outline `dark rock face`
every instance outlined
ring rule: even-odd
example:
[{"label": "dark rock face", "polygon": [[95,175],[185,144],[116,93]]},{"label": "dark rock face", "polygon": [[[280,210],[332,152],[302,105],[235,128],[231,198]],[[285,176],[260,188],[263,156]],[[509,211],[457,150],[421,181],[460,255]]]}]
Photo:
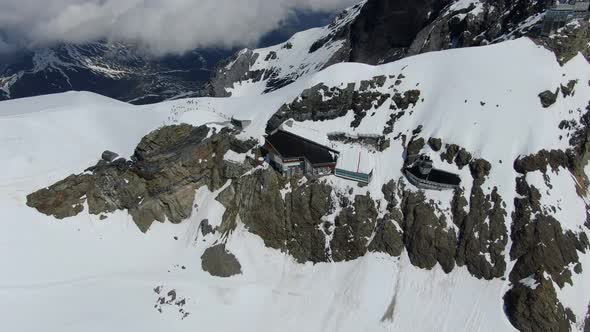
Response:
[{"label": "dark rock face", "polygon": [[540,171],[545,173],[549,170],[556,171],[561,167],[571,168],[572,164],[572,161],[570,157],[567,153],[561,150],[550,150],[552,151],[542,150],[535,154],[517,158],[514,163],[514,169],[521,174],[525,174],[529,172]]},{"label": "dark rock face", "polygon": [[405,92],[404,91],[403,95],[398,92],[394,94],[393,99],[394,102],[397,107],[402,110],[406,110],[408,109],[410,105],[416,106],[417,103],[420,99],[421,91],[419,90],[410,90]]},{"label": "dark rock face", "polygon": [[517,1],[489,0],[483,2],[481,9],[474,11],[475,5],[455,11],[446,10],[432,20],[430,24],[420,31],[414,39],[406,55],[412,55],[432,51],[461,47],[481,46],[513,38],[517,38],[530,33],[536,34],[535,27],[525,24],[528,19],[545,9],[546,1]]},{"label": "dark rock face", "polygon": [[225,244],[219,244],[206,249],[201,257],[201,263],[202,269],[214,276],[225,278],[240,274],[242,273],[241,269],[241,265],[237,259],[233,254],[226,250]]},{"label": "dark rock face", "polygon": [[457,168],[461,169],[469,164],[472,159],[472,155],[464,149],[463,148],[458,151],[458,152],[455,158],[455,164],[459,167]]},{"label": "dark rock face", "polygon": [[548,108],[556,102],[559,91],[559,89],[558,89],[554,92],[552,92],[548,90],[544,91],[539,94],[539,96],[541,103],[544,108]]},{"label": "dark rock face", "polygon": [[[401,181],[397,183],[392,181],[383,186],[382,190],[389,205],[390,217],[398,220],[403,231],[403,244],[408,252],[412,264],[422,268],[432,269],[438,262],[446,273],[450,272],[454,268],[457,243],[455,232],[447,223],[444,215],[437,216],[434,204],[427,201],[421,192],[416,193],[405,189]],[[394,208],[400,203],[400,210]]]},{"label": "dark rock face", "polygon": [[570,264],[573,266],[579,264],[578,250],[584,252],[588,247],[588,241],[583,232],[579,236],[570,231],[564,232],[559,222],[544,212],[540,205],[541,193],[533,186],[527,184],[524,177],[518,177],[517,182],[517,192],[522,198],[515,198],[515,211],[513,215],[512,234],[513,245],[510,252],[511,257],[516,263],[510,275],[511,281],[516,282],[529,276],[538,270],[542,270],[550,275],[553,280],[562,288],[566,282],[571,284],[571,272],[569,268]]},{"label": "dark rock face", "polygon": [[[226,90],[226,88],[231,86],[234,82],[242,80],[252,79],[255,81],[259,81],[262,75],[253,71],[250,73],[250,67],[255,63],[259,56],[259,54],[255,54],[252,50],[248,50],[245,52],[238,53],[227,59],[219,63],[215,76],[213,78],[208,84],[206,88],[207,90],[205,94],[220,97],[226,97],[230,95]],[[232,70],[228,71],[223,71],[220,69],[231,63],[232,65]]]},{"label": "dark rock face", "polygon": [[502,277],[506,270],[506,264],[503,253],[508,241],[508,237],[506,225],[506,218],[507,214],[504,208],[506,205],[494,187],[491,193],[486,195],[481,188],[491,169],[490,163],[482,159],[476,159],[469,164],[473,180],[473,184],[470,196],[469,210],[466,214],[463,208],[467,203],[464,198],[456,192],[453,204],[453,220],[459,229],[459,237],[456,264],[466,266],[472,275],[479,278],[490,279]]},{"label": "dark rock face", "polygon": [[420,153],[420,151],[424,148],[425,144],[425,140],[421,137],[416,139],[412,139],[408,144],[406,149],[407,155],[407,161],[410,162],[414,161]]},{"label": "dark rock face", "polygon": [[438,262],[445,272],[448,273],[455,267],[455,260],[457,240],[454,230],[448,227],[444,216],[438,217],[434,212],[434,208],[428,204],[425,198],[420,194],[405,192],[401,205],[404,218],[402,225],[404,231],[403,240],[412,264],[422,268],[432,269]]},{"label": "dark rock face", "polygon": [[382,87],[385,82],[382,77],[377,76],[372,80],[361,84],[366,88],[357,90],[354,83],[350,83],[343,89],[336,87],[329,88],[321,83],[311,88],[304,90],[300,96],[290,104],[283,105],[273,116],[269,121],[267,125],[266,131],[269,132],[275,129],[288,119],[292,118],[298,121],[304,121],[308,120],[317,121],[328,120],[338,118],[344,116],[349,110],[353,110],[355,117],[350,127],[358,127],[369,110],[380,107],[391,96],[388,94],[382,94],[371,89],[371,87]]},{"label": "dark rock face", "polygon": [[436,152],[440,151],[442,147],[442,142],[440,138],[431,138],[433,137],[429,138],[428,143],[432,150]]},{"label": "dark rock face", "polygon": [[567,97],[572,96],[574,92],[575,85],[576,85],[578,81],[576,80],[570,80],[564,87],[563,83],[561,86],[560,84],[560,89],[564,98]]},{"label": "dark rock face", "polygon": [[[579,261],[578,251],[585,253],[590,247],[586,234],[582,232],[577,234],[569,230],[564,232],[559,221],[545,211],[539,202],[543,194],[538,189],[527,183],[525,175],[529,172],[539,171],[545,174],[550,171],[570,172],[581,179],[580,183],[587,183],[587,179],[579,175],[587,160],[587,143],[583,143],[565,151],[558,150],[544,151],[515,160],[514,169],[523,175],[516,178],[516,191],[519,196],[515,198],[511,236],[513,243],[510,252],[511,260],[517,260],[510,274],[510,280],[514,286],[504,298],[508,316],[514,326],[522,330],[538,329],[543,330],[569,330],[570,324],[576,317],[568,313],[570,309],[563,307],[556,297],[552,282],[545,277],[549,277],[561,288],[567,283],[571,284],[572,273],[581,273],[582,267]],[[532,277],[541,285],[533,289],[521,285],[521,280]],[[584,126],[577,131],[587,138],[588,127]]]},{"label": "dark rock face", "polygon": [[91,185],[91,175],[72,175],[50,187],[42,189],[27,197],[27,205],[35,208],[40,212],[47,215],[52,215],[58,219],[62,219],[74,216],[83,211],[83,205],[84,201],[83,197]]},{"label": "dark rock face", "polygon": [[390,0],[384,1],[370,0],[364,6],[356,21],[351,26],[350,31],[351,48],[350,61],[374,64],[396,60],[402,57],[406,50],[412,43],[419,32],[430,23],[450,1],[444,0],[426,0],[408,1]]},{"label": "dark rock face", "polygon": [[446,151],[445,152],[441,154],[441,160],[445,161],[450,164],[452,164],[455,157],[459,151],[460,147],[457,145],[453,144],[449,145],[447,143],[446,147]]},{"label": "dark rock face", "polygon": [[[328,33],[315,41],[308,50],[296,50],[297,45],[286,43],[279,49],[293,49],[298,52],[304,51],[315,53],[322,48],[339,47],[337,51],[328,59],[319,64],[310,64],[305,61],[291,63],[292,68],[300,68],[294,71],[282,72],[280,68],[269,65],[261,70],[250,70],[250,64],[254,63],[259,55],[257,51],[241,52],[219,66],[204,93],[213,96],[228,96],[226,88],[230,88],[237,82],[252,80],[256,82],[265,81],[265,93],[281,88],[293,82],[303,75],[321,70],[333,64],[341,62],[358,62],[370,64],[378,64],[390,62],[412,55],[428,52],[461,47],[480,46],[535,33],[535,27],[528,24],[533,16],[545,10],[545,0],[520,0],[516,1],[496,0],[485,0],[476,11],[476,5],[456,10],[450,8],[451,0],[370,0],[340,15],[327,27]],[[583,40],[589,40],[583,36],[575,44],[577,48],[587,47]],[[275,56],[271,53],[266,53],[266,61],[272,60]],[[395,85],[402,82],[399,77]],[[568,51],[574,55],[578,52]]]},{"label": "dark rock face", "polygon": [[[99,215],[117,210],[128,210],[141,231],[146,232],[155,220],[163,222],[166,218],[175,224],[191,216],[195,190],[204,185],[214,190],[222,186],[232,174],[243,174],[250,166],[225,162],[222,157],[231,147],[247,145],[253,147],[255,143],[234,142],[233,136],[221,133],[206,139],[210,129],[204,126],[196,127],[185,125],[164,127],[145,136],[138,145],[131,161],[120,159],[110,162],[102,160],[95,166],[88,169],[89,174],[72,175],[54,185],[31,194],[27,198],[27,204],[45,214],[61,218],[73,216],[82,211],[82,203],[86,200],[91,214]],[[236,167],[242,170],[236,172]]]},{"label": "dark rock face", "polygon": [[[299,262],[319,262],[352,260],[364,255],[369,251],[378,251],[397,255],[401,254],[401,236],[393,224],[390,216],[377,220],[377,211],[374,200],[367,196],[355,196],[353,202],[340,194],[334,193],[331,187],[320,181],[311,181],[299,185],[297,179],[290,179],[291,192],[282,197],[280,191],[287,183],[287,179],[283,178],[271,169],[257,171],[250,175],[242,177],[221,193],[218,199],[227,209],[223,217],[222,227],[232,228],[237,216],[243,222],[249,231],[260,236],[267,246],[289,253]],[[368,242],[375,231],[373,242]]]},{"label": "dark rock face", "polygon": [[371,148],[377,151],[384,151],[390,145],[389,139],[386,139],[385,136],[360,136],[352,137],[348,135],[339,133],[328,134],[328,139],[332,141],[337,141],[342,142],[348,144],[360,144]]},{"label": "dark rock face", "polygon": [[570,322],[567,317],[565,309],[558,300],[554,289],[551,280],[547,280],[540,272],[533,275],[539,284],[533,289],[520,283],[514,284],[512,288],[505,294],[504,299],[506,313],[512,325],[521,331],[570,331]]},{"label": "dark rock face", "polygon": [[[354,259],[365,254],[367,250],[368,241],[374,229],[378,213],[374,206],[375,202],[368,196],[355,196],[353,205],[345,208],[339,215],[335,217],[335,225],[334,235],[330,245],[332,257],[333,261],[345,261]],[[392,243],[392,246],[396,245]]]},{"label": "dark rock face", "polygon": [[399,225],[399,220],[401,220],[401,216],[394,214],[396,213],[388,212],[382,219],[378,219],[373,240],[369,246],[369,251],[386,253],[392,256],[400,256],[404,247],[402,237],[402,231],[401,233],[395,225]]},{"label": "dark rock face", "polygon": [[205,236],[215,233],[215,229],[210,225],[208,219],[203,219],[205,220],[202,220],[199,227],[202,235]]},{"label": "dark rock face", "polygon": [[321,217],[327,214],[331,205],[330,196],[331,188],[317,182],[296,188],[283,199],[279,190],[286,184],[286,180],[272,170],[264,170],[260,170],[251,175],[240,178],[219,195],[218,199],[227,209],[223,217],[222,227],[232,230],[237,216],[244,223],[249,231],[261,237],[264,241],[266,246],[288,252],[300,262],[312,261],[319,262],[327,260],[327,254],[325,250],[325,237],[319,227],[322,222]]},{"label": "dark rock face", "polygon": [[579,24],[575,25],[568,25],[555,34],[550,37],[537,37],[534,39],[537,43],[554,52],[558,61],[563,64],[574,58],[577,54],[581,53],[588,59],[590,59],[590,46],[587,41],[590,39],[590,23],[583,20],[579,20]]}]

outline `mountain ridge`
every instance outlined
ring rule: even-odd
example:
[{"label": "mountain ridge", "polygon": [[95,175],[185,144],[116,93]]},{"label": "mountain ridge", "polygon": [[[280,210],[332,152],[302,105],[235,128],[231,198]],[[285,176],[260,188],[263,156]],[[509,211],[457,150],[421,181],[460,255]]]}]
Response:
[{"label": "mountain ridge", "polygon": [[[280,289],[258,308],[287,308],[293,299],[285,288],[304,295],[295,302],[297,321],[271,320],[255,324],[262,329],[278,326],[319,330],[329,327],[336,329],[429,329],[433,328],[498,330],[561,329],[583,330],[589,300],[583,291],[587,286],[588,242],[587,196],[575,190],[587,186],[588,97],[589,63],[581,54],[561,65],[553,53],[525,38],[489,46],[427,53],[378,66],[352,63],[340,63],[267,94],[240,97],[187,99],[140,107],[118,106],[94,106],[90,114],[117,114],[128,128],[112,141],[106,141],[100,131],[85,144],[81,155],[66,155],[53,163],[46,160],[57,152],[80,149],[65,135],[39,133],[53,140],[31,144],[32,151],[44,151],[5,175],[8,180],[28,174],[39,174],[19,188],[18,200],[6,204],[20,215],[75,229],[85,217],[110,229],[104,236],[120,234],[116,227],[125,227],[123,238],[138,236],[128,225],[137,222],[149,243],[160,246],[162,242],[148,240],[177,229],[187,229],[180,251],[190,259],[182,263],[194,278],[236,289],[248,282],[258,292]],[[283,128],[300,134],[315,133],[309,138],[320,141],[333,132],[382,135],[388,144],[378,149],[362,143],[330,141],[337,150],[359,149],[375,161],[373,182],[366,186],[334,177],[284,179],[266,164],[260,164],[259,148],[231,143],[235,139],[245,142],[252,138],[261,146],[270,119],[284,117],[297,120]],[[461,189],[452,193],[416,190],[402,174],[406,154],[429,154],[440,168],[457,173],[463,179]],[[5,107],[30,113],[2,119],[7,137],[19,137],[38,120],[35,111],[49,97],[62,100],[64,116],[71,117],[80,106],[66,106],[70,102],[58,95],[5,102]],[[221,243],[240,265],[242,272],[220,282],[193,264],[201,254]],[[545,108],[538,95],[542,91],[568,85],[571,80],[579,82],[557,95],[554,103]],[[207,295],[207,304],[190,304],[185,310],[201,320],[200,309],[215,316],[215,297]],[[111,149],[126,158],[115,163],[99,162],[91,169],[103,149]],[[49,216],[59,211],[74,212],[63,224],[24,205],[27,194],[29,204]],[[232,117],[253,122],[241,131],[228,125]],[[244,303],[238,292],[229,297],[231,306],[241,313]],[[355,294],[356,302],[342,302],[342,287]],[[198,292],[175,285],[182,296],[193,298]],[[414,89],[421,93],[411,104],[402,96]],[[255,284],[261,274],[275,288]],[[329,103],[341,107],[343,113],[320,107]],[[312,292],[303,291],[310,283],[322,286]],[[291,279],[291,273],[307,280],[303,285]],[[78,122],[83,133],[94,122]],[[183,140],[194,131],[200,140]],[[288,269],[282,276],[269,266]],[[210,294],[206,286],[198,286],[201,293]],[[154,313],[175,321],[174,315]],[[77,105],[91,104],[83,97]],[[62,118],[60,114],[52,111],[48,116]],[[356,100],[368,99],[368,107]],[[309,308],[309,300],[320,305]],[[443,323],[431,317],[445,317]],[[138,140],[153,129],[137,146]]]}]

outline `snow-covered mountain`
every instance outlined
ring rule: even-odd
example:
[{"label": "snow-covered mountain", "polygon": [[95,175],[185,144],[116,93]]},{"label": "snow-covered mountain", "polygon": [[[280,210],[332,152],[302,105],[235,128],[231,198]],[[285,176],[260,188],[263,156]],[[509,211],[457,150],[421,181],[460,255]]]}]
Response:
[{"label": "snow-covered mountain", "polygon": [[[0,100],[19,98],[74,90],[90,91],[116,99],[137,104],[143,104],[184,97],[196,96],[210,77],[218,62],[230,56],[236,50],[212,49],[197,49],[182,55],[170,55],[162,57],[153,57],[134,45],[122,43],[93,42],[84,44],[63,44],[52,47],[41,48],[7,57],[0,57]],[[325,24],[334,14],[321,12],[296,11],[284,20],[280,26],[262,37],[258,44],[259,47],[277,44],[289,38],[294,32]]]},{"label": "snow-covered mountain", "polygon": [[95,42],[81,45],[65,44],[49,48],[40,49],[18,57],[18,61],[13,61],[0,71],[0,99],[11,99],[72,90],[81,90],[92,91],[121,100],[140,104],[193,95],[209,77],[211,70],[219,60],[228,55],[230,51],[204,50],[195,51],[182,56],[169,56],[162,58],[157,58],[144,54],[134,47],[120,43]]},{"label": "snow-covered mountain", "polygon": [[538,29],[547,1],[463,0],[427,0],[423,1],[377,0],[366,0],[346,10],[329,25],[297,33],[290,40],[275,46],[258,49],[244,49],[218,66],[205,91],[209,96],[237,96],[253,93],[264,93],[278,89],[304,76],[313,74],[335,63],[344,62],[357,62],[371,64],[387,63],[404,57],[427,52],[453,48],[485,45],[519,37]]},{"label": "snow-covered mountain", "polygon": [[[590,299],[588,179],[590,92],[590,64],[581,53],[546,48],[525,37],[488,46],[431,52],[380,65],[341,63],[323,69],[315,67],[289,84],[262,95],[252,84],[232,97],[185,99],[144,106],[134,106],[89,93],[68,93],[0,102],[0,209],[5,215],[0,241],[6,250],[2,258],[0,318],[7,330],[143,330],[356,331],[362,330],[429,331],[587,330]],[[315,179],[282,177],[260,158],[264,133],[278,127],[329,146],[374,172],[368,186],[332,176]],[[436,167],[460,175],[460,189],[442,192],[416,189],[401,173],[408,156],[417,154],[430,155]],[[113,151],[125,158],[112,161],[99,160],[104,149]],[[252,121],[243,129],[233,127],[231,118]],[[319,48],[327,54],[340,43],[336,39]],[[302,34],[292,38],[294,50]]]}]

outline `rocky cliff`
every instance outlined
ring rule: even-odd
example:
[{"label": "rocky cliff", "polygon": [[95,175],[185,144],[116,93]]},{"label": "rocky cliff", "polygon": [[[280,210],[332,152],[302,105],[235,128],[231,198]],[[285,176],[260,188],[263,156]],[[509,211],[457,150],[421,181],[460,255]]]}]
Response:
[{"label": "rocky cliff", "polygon": [[[560,171],[578,174],[580,183],[587,184],[588,180],[583,170],[590,154],[589,106],[571,140],[571,149],[547,151],[513,160],[517,174],[514,202],[505,201],[495,186],[491,191],[482,189],[493,167],[487,160],[470,158],[472,154],[459,146],[446,144],[436,137],[427,140],[439,152],[441,161],[452,163],[458,168],[468,167],[472,183],[470,191],[456,190],[449,203],[450,211],[445,212],[445,203],[432,201],[423,192],[410,189],[402,177],[382,185],[383,199],[355,193],[354,183],[344,187],[319,179],[284,178],[267,166],[257,166],[256,160],[251,158],[240,164],[222,160],[226,152],[259,154],[255,141],[239,141],[229,129],[211,133],[209,128],[184,125],[164,127],[144,137],[137,147],[131,160],[100,161],[84,173],[74,175],[28,196],[27,204],[46,214],[62,219],[81,213],[86,203],[90,214],[104,215],[117,210],[127,210],[141,231],[146,232],[154,221],[178,223],[191,216],[196,190],[203,185],[214,191],[227,185],[216,198],[226,209],[219,227],[205,231],[208,221],[201,222],[204,234],[217,233],[221,240],[241,223],[251,232],[261,237],[266,246],[288,253],[301,263],[335,262],[354,260],[371,252],[379,252],[398,257],[405,249],[413,265],[429,270],[439,264],[446,273],[464,265],[474,278],[495,279],[508,275],[513,286],[504,297],[507,316],[519,330],[567,330],[576,318],[557,298],[555,289],[572,283],[571,275],[583,272],[578,255],[590,249],[586,233],[563,229],[560,222],[542,206],[541,199],[545,193],[527,182],[526,173]],[[203,268],[215,275],[227,277],[240,272],[239,261],[222,247],[215,246],[203,255]],[[415,154],[428,147],[418,129],[406,145]],[[509,271],[503,253],[509,250],[513,264]],[[506,212],[507,204],[515,205],[511,216]],[[590,228],[590,214],[585,225]],[[376,101],[383,96],[372,96]],[[544,175],[550,185],[549,175]]]},{"label": "rocky cliff", "polygon": [[[281,255],[299,264],[315,268],[341,266],[373,257],[407,261],[415,276],[424,271],[454,276],[463,273],[469,279],[459,279],[466,284],[473,280],[498,287],[485,303],[501,313],[503,318],[518,330],[582,330],[587,312],[588,294],[581,294],[587,285],[590,215],[588,211],[588,162],[590,154],[590,92],[588,62],[580,53],[563,64],[556,60],[555,54],[526,38],[485,47],[430,53],[375,67],[358,64],[342,64],[330,67],[307,81],[303,80],[272,93],[257,97],[198,99],[196,109],[182,114],[181,120],[195,125],[166,125],[144,136],[129,160],[117,159],[108,153],[94,167],[27,195],[27,204],[44,214],[62,218],[88,213],[109,218],[114,211],[128,211],[141,231],[148,232],[155,221],[179,223],[187,219],[199,229],[195,242],[206,248],[201,255],[201,269],[221,278],[250,273],[255,258],[241,244],[247,234],[269,249],[264,255]],[[333,176],[284,178],[264,161],[262,135],[279,127],[342,151],[339,167],[357,169],[368,165],[374,177],[369,184],[360,184]],[[457,174],[462,181],[455,191],[419,190],[404,177],[403,169],[420,153],[429,156],[438,168]],[[228,120],[231,116],[253,121],[248,127],[234,128]],[[195,206],[195,193],[206,188],[208,204]],[[156,113],[173,106],[164,103]],[[402,290],[394,290],[395,299]]]},{"label": "rocky cliff", "polygon": [[387,63],[412,55],[433,51],[455,48],[485,45],[520,37],[528,34],[537,35],[546,5],[545,0],[531,1],[479,0],[475,1],[455,0],[427,0],[413,1],[383,0],[367,0],[347,10],[328,26],[299,33],[285,43],[262,49],[244,49],[219,65],[203,93],[212,96],[224,96],[266,93],[281,88],[301,77],[312,74],[338,62],[357,62],[371,64]]}]

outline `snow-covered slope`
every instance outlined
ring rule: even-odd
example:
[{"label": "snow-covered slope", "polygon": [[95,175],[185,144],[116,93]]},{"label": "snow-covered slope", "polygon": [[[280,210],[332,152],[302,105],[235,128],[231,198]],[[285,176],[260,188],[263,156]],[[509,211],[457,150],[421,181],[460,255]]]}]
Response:
[{"label": "snow-covered slope", "polygon": [[[573,252],[577,261],[554,268],[548,257],[560,256],[544,238],[530,238],[548,247],[530,262],[527,253],[537,253],[519,227],[523,193],[517,190],[520,180],[539,189],[541,212],[526,215],[549,218],[525,223],[525,229],[556,220],[562,227],[552,235],[564,244],[575,240],[563,234],[570,229],[576,237],[588,236],[586,188],[582,177],[559,164],[546,170],[517,171],[519,157],[535,155],[541,150],[566,150],[572,148],[571,138],[588,125],[580,121],[590,100],[590,64],[580,55],[561,67],[552,53],[525,38],[490,46],[428,53],[379,66],[349,63],[335,65],[268,94],[226,98],[185,99],[146,106],[133,106],[88,93],[70,93],[0,102],[0,209],[4,214],[0,243],[5,250],[0,259],[3,272],[0,278],[0,319],[6,329],[23,331],[136,330],[152,331],[171,330],[327,331],[389,330],[402,331],[498,331],[513,330],[515,316],[504,297],[508,291],[530,297],[529,310],[542,315],[533,302],[570,309],[577,321],[570,328],[583,331],[590,298],[589,256],[587,245],[559,247],[565,252]],[[404,250],[398,256],[372,250],[350,260],[336,259],[337,244],[326,234],[327,249],[331,250],[326,262],[300,264],[288,253],[269,248],[263,233],[256,233],[246,215],[239,213],[231,232],[204,235],[200,227],[205,218],[213,225],[224,225],[229,206],[222,205],[217,195],[241,179],[232,180],[213,193],[206,186],[197,190],[191,216],[180,224],[154,223],[146,234],[140,232],[126,209],[106,214],[105,220],[86,211],[60,221],[27,206],[27,195],[94,164],[106,148],[128,158],[144,134],[163,125],[186,123],[217,128],[228,125],[230,117],[253,121],[237,138],[261,140],[269,122],[296,117],[292,130],[343,149],[350,146],[374,158],[374,179],[367,187],[329,176],[319,181],[331,187],[334,194],[354,198],[369,194],[379,218],[386,218],[391,208],[405,215],[409,197],[419,197],[435,211],[437,239],[415,246],[411,239],[423,237],[405,220],[389,219],[403,237]],[[406,181],[401,172],[406,152],[421,139],[438,138],[443,141],[441,152],[425,143],[420,150],[432,156],[436,166],[461,175],[466,206],[456,208],[454,192],[420,192]],[[241,274],[219,279],[203,271],[200,258],[206,249],[221,242],[241,263]],[[462,238],[475,238],[467,247],[483,260],[451,255],[452,267],[439,255],[430,267],[421,260],[449,235],[460,248]],[[498,193],[504,213],[484,213],[484,220],[468,229],[457,219],[458,210],[477,210],[478,187],[487,202]],[[475,163],[463,168],[458,161],[443,162],[439,153],[449,151],[452,143],[469,152],[472,160],[486,160],[491,168],[481,177]],[[342,112],[320,121],[297,104],[318,94],[322,103],[343,105]],[[328,140],[332,132],[379,135],[390,144],[382,147]],[[576,79],[572,94],[557,94],[555,104],[543,109],[538,94],[546,89],[551,91]],[[368,100],[368,109],[351,106],[339,98],[352,85],[359,105]],[[339,230],[335,215],[342,211],[336,207],[321,220]],[[521,277],[537,262],[549,263],[546,271]],[[571,272],[571,283],[562,283],[556,271]],[[489,236],[485,224],[505,230]],[[419,97],[408,104],[408,91],[419,91]],[[401,196],[391,200],[386,187]],[[495,250],[488,241],[502,244],[500,250]],[[371,237],[361,246],[365,251],[377,231]],[[559,303],[542,302],[557,296]],[[494,272],[484,269],[488,261]],[[264,171],[264,164],[251,172]]]},{"label": "snow-covered slope", "polygon": [[267,93],[288,85],[301,77],[311,75],[335,63],[344,62],[356,62],[372,64],[386,63],[417,54],[446,49],[485,45],[520,37],[537,29],[542,19],[545,2],[521,2],[466,0],[408,1],[390,0],[386,1],[361,1],[355,6],[347,9],[329,25],[300,32],[284,43],[262,49],[244,49],[219,65],[204,92],[212,96],[236,96]]},{"label": "snow-covered slope", "polygon": [[310,29],[297,33],[287,41],[277,45],[255,50],[243,49],[232,57],[219,65],[210,83],[209,94],[216,96],[239,96],[247,94],[260,94],[278,89],[293,82],[299,78],[316,73],[331,64],[346,61],[349,51],[346,36],[349,26],[357,16],[364,5],[364,1],[359,4],[344,11],[329,25],[323,27]]}]

